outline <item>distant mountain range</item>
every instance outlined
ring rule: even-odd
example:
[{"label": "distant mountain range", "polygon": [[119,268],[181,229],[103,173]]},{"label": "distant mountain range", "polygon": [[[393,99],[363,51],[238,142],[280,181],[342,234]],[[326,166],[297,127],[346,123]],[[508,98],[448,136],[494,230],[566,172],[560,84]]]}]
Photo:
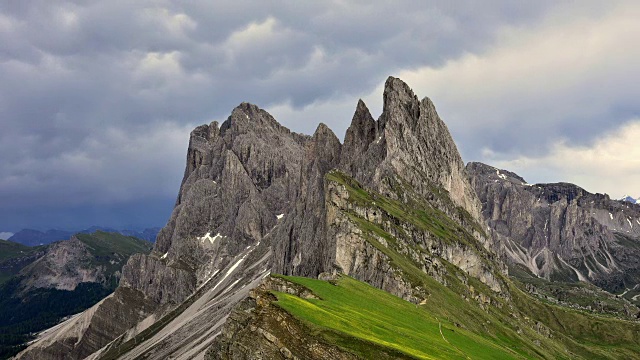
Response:
[{"label": "distant mountain range", "polygon": [[640,196],[636,198],[630,197],[632,196],[625,195],[624,197],[619,200],[629,202],[635,204],[640,204]]},{"label": "distant mountain range", "polygon": [[117,233],[127,236],[131,236],[148,241],[154,242],[157,235],[161,228],[157,227],[145,229],[141,231],[131,230],[121,230],[110,228],[97,226],[93,226],[86,229],[75,231],[70,231],[51,229],[52,230],[41,231],[30,229],[24,229],[19,231],[7,239],[7,240],[27,246],[33,246],[46,245],[57,241],[70,239],[75,234],[90,234],[99,231]]}]

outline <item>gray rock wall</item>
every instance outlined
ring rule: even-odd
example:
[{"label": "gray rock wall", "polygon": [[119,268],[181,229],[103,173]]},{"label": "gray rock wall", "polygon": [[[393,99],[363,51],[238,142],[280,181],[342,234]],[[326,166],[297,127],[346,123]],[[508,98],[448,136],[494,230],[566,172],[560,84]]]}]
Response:
[{"label": "gray rock wall", "polygon": [[536,275],[551,280],[574,281],[589,281],[611,292],[620,292],[637,286],[640,282],[640,206],[613,200],[602,194],[592,194],[575,185],[566,183],[529,185],[516,174],[479,163],[469,163],[467,167],[470,179],[482,202],[482,212],[495,242],[495,247],[510,262],[523,265]]}]

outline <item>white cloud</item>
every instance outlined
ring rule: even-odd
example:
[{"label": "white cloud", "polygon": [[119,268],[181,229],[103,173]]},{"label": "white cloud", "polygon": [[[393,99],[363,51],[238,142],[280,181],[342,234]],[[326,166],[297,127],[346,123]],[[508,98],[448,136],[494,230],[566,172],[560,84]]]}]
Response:
[{"label": "white cloud", "polygon": [[601,138],[586,146],[577,146],[569,144],[565,141],[555,143],[548,154],[540,157],[530,157],[524,156],[513,159],[499,159],[500,155],[486,150],[485,155],[494,166],[511,170],[522,175],[530,182],[569,182],[577,184],[591,192],[609,193],[613,198],[619,198],[626,194],[640,194],[640,120],[636,119],[625,124],[614,131],[604,134]]},{"label": "white cloud", "polygon": [[10,237],[14,235],[14,233],[8,232],[0,232],[0,239],[6,240],[10,238]]},{"label": "white cloud", "polygon": [[604,7],[577,6],[566,4],[557,8],[534,26],[503,26],[498,32],[497,40],[487,52],[466,54],[439,67],[429,66],[403,71],[399,75],[420,95],[428,95],[451,130],[466,160],[481,161],[520,173],[531,182],[572,182],[590,191],[611,193],[615,198],[627,193],[640,193],[640,126],[638,121],[640,90],[636,80],[640,78],[640,48],[634,45],[640,35],[640,5],[635,2],[616,2]]},{"label": "white cloud", "polygon": [[[428,94],[432,99],[460,142],[471,143],[470,149],[479,149],[478,145],[489,146],[497,151],[514,153],[536,151],[544,151],[544,147],[562,137],[581,142],[592,140],[604,129],[628,120],[629,114],[616,113],[640,108],[633,105],[640,94],[637,84],[640,72],[637,60],[640,56],[640,48],[633,45],[640,34],[640,6],[636,3],[626,3],[598,12],[586,7],[579,9],[574,6],[557,9],[535,27],[503,27],[492,49],[482,54],[468,54],[460,58],[451,60],[442,67],[426,67],[401,72],[400,77],[406,80],[419,93]],[[468,157],[478,159],[478,153],[470,153]]]}]

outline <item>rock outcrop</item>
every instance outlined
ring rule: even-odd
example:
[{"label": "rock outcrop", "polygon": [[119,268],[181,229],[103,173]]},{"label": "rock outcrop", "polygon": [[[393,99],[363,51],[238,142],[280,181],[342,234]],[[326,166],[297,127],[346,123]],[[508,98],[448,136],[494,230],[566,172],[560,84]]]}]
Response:
[{"label": "rock outcrop", "polygon": [[73,290],[82,282],[104,283],[106,279],[105,276],[106,269],[102,266],[94,266],[89,262],[93,257],[86,245],[73,235],[70,240],[57,242],[50,245],[42,257],[32,263],[27,267],[21,271],[21,275],[26,279],[22,281],[25,291],[38,288],[54,288],[60,290]]}]

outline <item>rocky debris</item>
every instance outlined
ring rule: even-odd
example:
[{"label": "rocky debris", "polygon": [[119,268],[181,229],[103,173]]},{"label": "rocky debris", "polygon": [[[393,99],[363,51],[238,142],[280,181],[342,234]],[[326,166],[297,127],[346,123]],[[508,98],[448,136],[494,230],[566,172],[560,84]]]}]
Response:
[{"label": "rocky debris", "polygon": [[640,206],[612,200],[606,195],[590,193],[575,185],[564,183],[531,185],[514,173],[479,163],[471,163],[466,166],[470,179],[482,203],[482,214],[494,239],[494,249],[501,252],[505,259],[515,264],[521,264],[537,276],[550,280],[590,282],[614,293],[619,293],[640,283]]},{"label": "rocky debris", "polygon": [[269,272],[270,246],[263,242],[259,245],[252,246],[236,256],[229,265],[213,275],[179,306],[162,313],[155,311],[157,315],[151,316],[91,356],[86,360],[105,359],[137,359],[141,358],[162,359],[168,358],[175,359],[202,359],[207,349],[217,337],[230,312],[237,303],[248,296],[249,290],[255,288]]},{"label": "rocky debris", "polygon": [[144,297],[142,293],[122,286],[114,293],[89,309],[44,333],[24,351],[18,354],[14,359],[31,359],[35,360],[48,359],[83,359],[110,342],[115,334],[120,334],[136,324],[157,308],[157,304]]}]

